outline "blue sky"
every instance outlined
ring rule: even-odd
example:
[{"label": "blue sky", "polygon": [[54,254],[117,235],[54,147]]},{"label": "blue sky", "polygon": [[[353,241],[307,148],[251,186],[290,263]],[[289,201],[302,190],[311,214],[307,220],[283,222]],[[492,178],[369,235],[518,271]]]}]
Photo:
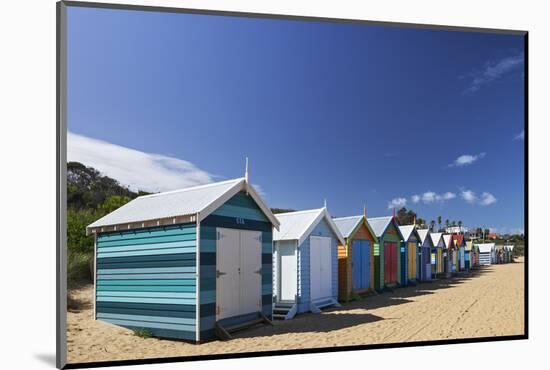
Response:
[{"label": "blue sky", "polygon": [[462,220],[466,226],[483,226],[506,232],[524,230],[524,138],[523,38],[519,36],[397,28],[377,26],[78,8],[68,8],[68,95],[69,159],[82,161],[132,187],[158,191],[244,176],[244,156],[250,157],[251,181],[258,186],[270,206],[302,209],[322,207],[325,197],[331,214],[338,216],[360,214],[366,202],[368,216],[389,215],[393,205],[411,208],[428,221],[441,215],[443,219]]}]

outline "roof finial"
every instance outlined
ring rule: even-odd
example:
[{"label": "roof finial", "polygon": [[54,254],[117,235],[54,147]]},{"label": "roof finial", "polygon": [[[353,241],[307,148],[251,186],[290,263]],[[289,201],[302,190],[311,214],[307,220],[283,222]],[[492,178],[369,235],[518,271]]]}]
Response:
[{"label": "roof finial", "polygon": [[413,226],[416,227],[416,214],[413,219]]},{"label": "roof finial", "polygon": [[245,174],[245,180],[248,184],[249,180],[249,173],[248,166],[249,168],[248,161],[248,157],[246,157]]},{"label": "roof finial", "polygon": [[366,202],[364,205],[363,214],[363,215],[366,220]]},{"label": "roof finial", "polygon": [[325,197],[324,202],[324,207],[326,210],[327,206],[327,201]]}]

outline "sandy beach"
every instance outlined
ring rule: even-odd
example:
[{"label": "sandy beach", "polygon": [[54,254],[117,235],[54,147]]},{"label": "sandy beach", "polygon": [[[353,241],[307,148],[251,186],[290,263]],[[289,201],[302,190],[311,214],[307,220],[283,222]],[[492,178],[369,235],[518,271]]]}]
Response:
[{"label": "sandy beach", "polygon": [[342,346],[364,344],[395,343],[430,340],[495,336],[524,334],[524,266],[522,258],[515,263],[485,267],[473,273],[446,280],[441,280],[398,289],[393,292],[370,296],[362,300],[344,304],[340,307],[329,309],[320,314],[303,314],[290,321],[276,321],[273,326],[258,327],[235,334],[235,339],[228,341],[214,341],[198,345],[177,341],[137,337],[130,330],[92,319],[92,308],[93,286],[88,286],[71,292],[71,296],[80,302],[80,309],[68,312],[68,362],[73,363],[212,354]]}]

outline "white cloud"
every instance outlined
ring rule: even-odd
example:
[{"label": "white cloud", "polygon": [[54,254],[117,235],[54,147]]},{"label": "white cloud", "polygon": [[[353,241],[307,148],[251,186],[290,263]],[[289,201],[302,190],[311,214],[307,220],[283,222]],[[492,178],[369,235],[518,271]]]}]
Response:
[{"label": "white cloud", "polygon": [[450,200],[456,198],[456,194],[451,192],[447,192],[440,196],[439,196],[438,200]]},{"label": "white cloud", "polygon": [[421,198],[424,203],[431,203],[435,201],[436,199],[436,193],[431,191],[429,191],[422,194]]},{"label": "white cloud", "polygon": [[470,74],[471,81],[466,91],[471,93],[475,93],[483,86],[498,79],[511,72],[520,68],[524,62],[524,57],[523,53],[518,53],[518,54],[506,57],[496,62],[487,62],[483,68]]},{"label": "white cloud", "polygon": [[483,206],[491,205],[497,201],[496,197],[490,193],[486,192],[483,192],[481,197],[480,204]]},{"label": "white cloud", "polygon": [[472,204],[477,202],[477,196],[474,191],[468,190],[462,190],[460,196],[467,202]]},{"label": "white cloud", "polygon": [[446,192],[442,194],[439,194],[432,191],[427,191],[420,196],[418,195],[413,195],[412,197],[413,203],[417,203],[421,201],[426,204],[430,204],[436,202],[442,202],[450,200],[456,198],[456,194],[452,192]]},{"label": "white cloud", "polygon": [[396,208],[400,208],[404,207],[407,203],[407,202],[406,198],[399,197],[391,200],[388,204],[388,209]]},{"label": "white cloud", "polygon": [[486,206],[496,203],[497,199],[494,195],[488,192],[483,192],[479,198],[476,193],[471,190],[461,190],[461,197],[467,202],[471,204],[476,204]]},{"label": "white cloud", "polygon": [[460,166],[464,166],[473,164],[476,161],[484,157],[487,153],[483,152],[476,155],[472,155],[466,154],[460,156],[452,163],[448,165],[449,167]]},{"label": "white cloud", "polygon": [[524,140],[524,136],[525,136],[524,130],[523,129],[520,133],[515,136],[514,136],[513,140],[519,140],[523,141]]},{"label": "white cloud", "polygon": [[184,160],[153,153],[148,153],[80,135],[68,131],[67,144],[67,161],[78,161],[87,166],[93,167],[105,175],[115,179],[132,190],[142,190],[152,192],[166,191],[214,182],[214,175],[202,170],[192,163]]}]

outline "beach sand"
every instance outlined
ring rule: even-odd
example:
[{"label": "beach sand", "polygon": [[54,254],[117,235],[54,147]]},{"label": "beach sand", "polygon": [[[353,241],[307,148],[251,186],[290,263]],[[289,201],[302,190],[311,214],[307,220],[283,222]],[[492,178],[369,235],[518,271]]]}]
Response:
[{"label": "beach sand", "polygon": [[264,326],[235,333],[235,339],[227,341],[214,341],[198,345],[179,341],[137,337],[129,330],[103,322],[93,320],[93,286],[71,291],[71,296],[80,302],[81,306],[78,311],[69,311],[67,315],[68,325],[68,363],[74,363],[229,353],[344,346],[366,344],[391,343],[445,339],[517,335],[524,334],[524,266],[522,258],[515,263],[485,267],[469,275],[397,289],[393,292],[370,296],[362,300],[344,304],[340,307],[329,309],[320,314],[302,314],[290,321],[275,321],[273,326]]}]

